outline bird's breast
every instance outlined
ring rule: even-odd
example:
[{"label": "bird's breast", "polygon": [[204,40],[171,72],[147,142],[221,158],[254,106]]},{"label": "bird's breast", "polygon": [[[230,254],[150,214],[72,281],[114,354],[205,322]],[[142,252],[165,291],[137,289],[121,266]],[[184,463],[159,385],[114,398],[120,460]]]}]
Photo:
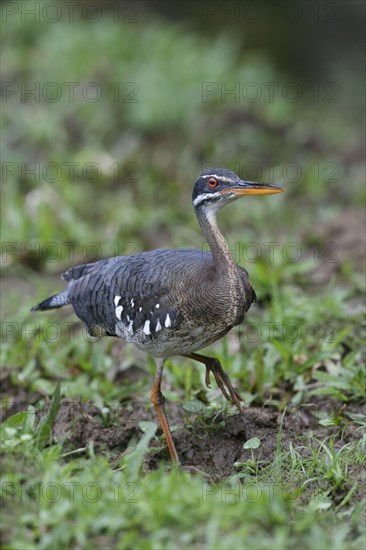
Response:
[{"label": "bird's breast", "polygon": [[229,329],[243,321],[246,309],[246,295],[244,282],[240,276],[237,266],[235,265],[229,270],[219,273],[214,266],[210,266],[200,272],[200,274],[186,285],[181,293],[177,292],[177,296],[181,296],[180,310],[187,321],[191,320],[196,322],[198,326],[203,326],[212,331],[219,334],[229,326]]},{"label": "bird's breast", "polygon": [[182,322],[179,326],[174,329],[165,328],[157,333],[147,337],[140,329],[133,335],[124,333],[119,334],[128,341],[133,343],[140,349],[155,356],[168,357],[175,355],[181,355],[188,354],[201,349],[218,340],[227,333],[230,327],[226,327],[219,332],[217,326],[205,326],[190,322]]}]

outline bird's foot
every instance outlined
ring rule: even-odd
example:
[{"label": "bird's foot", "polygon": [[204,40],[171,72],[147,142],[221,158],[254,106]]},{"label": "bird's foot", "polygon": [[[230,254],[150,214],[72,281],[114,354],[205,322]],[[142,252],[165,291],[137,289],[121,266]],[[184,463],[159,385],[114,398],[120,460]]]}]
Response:
[{"label": "bird's foot", "polygon": [[206,371],[205,382],[207,387],[210,388],[210,376],[212,372],[216,382],[221,391],[224,396],[228,401],[232,401],[236,406],[238,408],[239,412],[243,412],[243,408],[241,404],[242,398],[238,392],[233,387],[228,376],[217,359],[213,358],[210,362],[206,364]]}]

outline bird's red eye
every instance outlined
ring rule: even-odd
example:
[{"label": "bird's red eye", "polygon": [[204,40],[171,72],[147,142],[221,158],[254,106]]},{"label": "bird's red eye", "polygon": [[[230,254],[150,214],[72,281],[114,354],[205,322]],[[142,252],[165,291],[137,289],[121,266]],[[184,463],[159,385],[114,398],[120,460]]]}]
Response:
[{"label": "bird's red eye", "polygon": [[214,177],[210,177],[207,181],[207,183],[208,187],[212,189],[217,187],[218,185],[218,180]]}]

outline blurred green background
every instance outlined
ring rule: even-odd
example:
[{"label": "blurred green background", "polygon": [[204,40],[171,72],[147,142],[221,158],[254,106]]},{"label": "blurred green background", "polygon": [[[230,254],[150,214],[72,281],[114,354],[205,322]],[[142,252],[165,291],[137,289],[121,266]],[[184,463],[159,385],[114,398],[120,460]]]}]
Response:
[{"label": "blurred green background", "polygon": [[[147,406],[154,365],[145,355],[110,338],[94,344],[77,332],[74,339],[66,329],[76,318],[65,310],[36,315],[29,312],[31,305],[62,288],[59,276],[71,264],[161,247],[205,247],[191,204],[192,185],[200,173],[208,167],[220,166],[235,170],[241,177],[283,185],[287,192],[275,197],[247,197],[221,213],[219,222],[238,263],[247,268],[260,303],[249,312],[249,322],[262,332],[258,339],[240,331],[213,348],[248,404],[270,405],[278,409],[328,397],[341,404],[359,403],[364,396],[362,347],[364,343],[364,160],[364,2],[217,2],[91,2],[33,1],[1,3],[3,30],[1,42],[2,118],[1,282],[2,288],[2,407],[35,405],[53,393],[56,380],[62,380],[62,397],[98,402],[108,409],[111,403],[139,399]],[[159,471],[146,477],[139,519],[127,508],[123,529],[132,529],[130,547],[141,545],[140,532],[147,510],[159,510],[163,499],[167,504],[146,528],[152,537],[151,546],[238,547],[235,531],[242,520],[243,509],[201,506],[199,481],[168,478]],[[288,518],[298,505],[280,500],[245,507],[254,523],[240,525],[254,548],[282,547],[290,536],[294,547],[352,548],[352,523],[337,533],[332,528],[341,516],[327,517],[324,532],[317,524],[314,492],[303,498],[295,532],[291,533]],[[102,546],[105,531],[110,547],[117,544],[121,516],[118,504],[109,502],[110,522],[105,529],[94,522],[104,511],[81,503],[75,525],[58,533],[55,525],[75,514],[66,507],[51,508],[43,502],[44,517],[39,525],[38,509],[23,503],[19,530],[11,528],[6,540],[58,548],[76,543],[83,547],[95,531],[99,538],[89,547]],[[83,464],[71,461],[67,468],[52,446],[50,456],[29,454],[19,445],[14,463],[26,455],[29,478],[43,463],[49,479],[65,479],[79,468],[84,479],[115,479],[107,459],[98,462],[92,452]],[[164,375],[164,392],[171,401],[195,403],[203,385],[203,369],[174,358]],[[328,479],[327,456],[322,466],[300,467],[305,480],[319,474],[323,509],[338,505],[349,489],[339,499],[339,478]],[[189,519],[193,494],[206,536]],[[119,374],[136,365],[141,369],[138,379],[120,381]],[[210,536],[211,517],[220,523],[224,538]],[[298,338],[283,330],[292,324],[300,330]],[[171,494],[184,495],[173,508],[169,509]],[[216,387],[207,393],[209,401],[220,400]],[[18,469],[6,479],[24,479]],[[180,526],[174,539],[172,517]],[[270,338],[266,326],[277,323]]]},{"label": "blurred green background", "polygon": [[[302,241],[317,231],[317,225],[361,203],[363,196],[363,87],[361,24],[364,8],[361,2],[286,3],[282,6],[259,3],[179,2],[101,3],[77,2],[73,10],[61,2],[59,10],[45,2],[25,2],[3,4],[4,32],[2,51],[3,111],[3,160],[2,241],[24,245],[11,247],[4,261],[6,270],[29,264],[37,272],[59,273],[69,261],[69,249],[63,242],[76,241],[75,254],[83,255],[82,245],[94,241],[102,246],[103,256],[110,254],[107,246],[119,242],[122,249],[145,249],[158,246],[200,246],[200,236],[190,205],[192,183],[206,166],[221,165],[235,169],[244,177],[284,184],[289,192],[276,200],[251,200],[224,213],[223,226],[229,239],[261,242],[279,234],[288,241]],[[51,242],[62,245],[50,251],[44,245]],[[87,253],[93,259],[92,246]]]}]

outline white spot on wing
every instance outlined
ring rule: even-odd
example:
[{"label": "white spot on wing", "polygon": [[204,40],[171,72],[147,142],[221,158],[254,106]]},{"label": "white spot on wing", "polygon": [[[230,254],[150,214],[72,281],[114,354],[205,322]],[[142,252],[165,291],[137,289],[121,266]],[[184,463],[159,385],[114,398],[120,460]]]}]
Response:
[{"label": "white spot on wing", "polygon": [[156,325],[156,332],[160,330],[161,330],[162,327],[161,326],[159,318]]},{"label": "white spot on wing", "polygon": [[139,312],[143,311],[142,310],[142,307],[139,307]]},{"label": "white spot on wing", "polygon": [[121,320],[121,315],[123,310],[123,306],[117,306],[115,312],[116,316],[118,320]]},{"label": "white spot on wing", "polygon": [[146,320],[144,325],[143,330],[144,334],[149,335],[150,333],[150,320]]},{"label": "white spot on wing", "polygon": [[160,306],[159,302],[158,304],[155,305],[155,308],[159,308]]},{"label": "white spot on wing", "polygon": [[114,301],[116,308],[118,305],[119,301],[121,298],[121,296],[118,296],[118,295],[114,297]]},{"label": "white spot on wing", "polygon": [[168,313],[165,320],[165,327],[168,328],[171,326],[171,320],[169,314],[170,313]]},{"label": "white spot on wing", "polygon": [[133,309],[134,305],[134,301],[132,298],[131,300],[130,304],[131,302],[131,306]]}]

